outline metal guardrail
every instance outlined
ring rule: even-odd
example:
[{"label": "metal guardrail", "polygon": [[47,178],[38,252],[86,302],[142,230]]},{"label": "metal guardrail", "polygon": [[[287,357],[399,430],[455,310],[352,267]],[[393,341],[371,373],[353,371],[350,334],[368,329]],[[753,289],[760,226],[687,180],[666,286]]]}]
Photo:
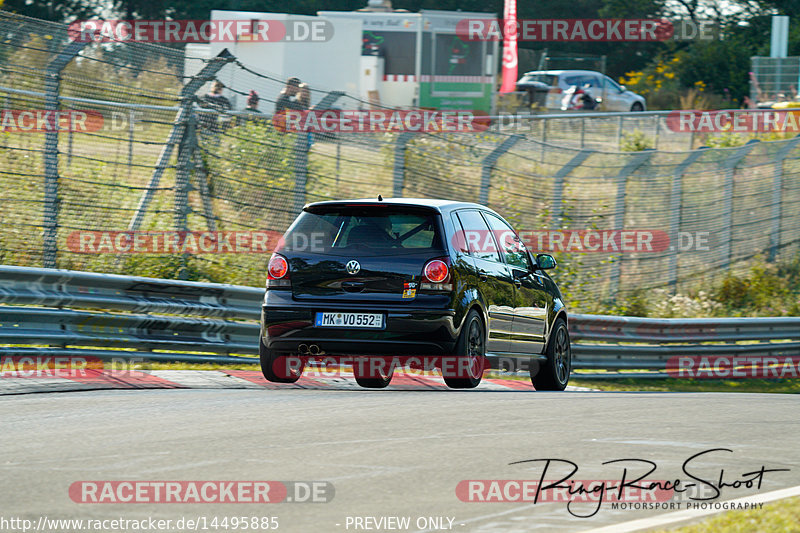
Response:
[{"label": "metal guardrail", "polygon": [[[257,355],[260,308],[264,289],[220,284],[169,280],[49,269],[0,266],[0,355],[33,355],[92,356],[103,359],[131,358],[161,361],[206,362],[225,364],[254,363],[253,355]],[[800,317],[775,318],[661,319],[574,314],[569,320],[575,369],[664,369],[668,358],[681,355],[800,355]]]}]

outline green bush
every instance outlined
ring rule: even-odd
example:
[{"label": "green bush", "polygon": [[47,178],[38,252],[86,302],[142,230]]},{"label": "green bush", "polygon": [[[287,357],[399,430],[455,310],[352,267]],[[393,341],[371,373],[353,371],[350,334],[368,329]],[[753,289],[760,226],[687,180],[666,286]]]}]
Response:
[{"label": "green bush", "polygon": [[620,145],[620,151],[625,152],[635,152],[642,151],[653,148],[652,140],[647,137],[641,130],[635,130],[631,133],[623,133]]}]

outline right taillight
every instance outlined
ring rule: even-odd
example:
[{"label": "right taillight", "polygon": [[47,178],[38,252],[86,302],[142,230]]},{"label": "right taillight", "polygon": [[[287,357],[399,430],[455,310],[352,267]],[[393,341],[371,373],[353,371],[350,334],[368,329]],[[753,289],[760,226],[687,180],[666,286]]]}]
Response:
[{"label": "right taillight", "polygon": [[425,266],[423,272],[426,279],[433,283],[440,283],[445,281],[449,274],[449,270],[447,264],[441,260],[435,259],[428,262]]},{"label": "right taillight", "polygon": [[268,289],[281,287],[285,288],[290,287],[291,283],[288,277],[289,270],[289,266],[286,258],[279,254],[273,254],[269,261],[268,266],[267,287]]},{"label": "right taillight", "polygon": [[424,280],[420,285],[420,290],[448,291],[452,290],[453,286],[450,282],[450,276],[449,267],[447,261],[440,259],[434,259],[427,262],[423,269],[423,274]]}]

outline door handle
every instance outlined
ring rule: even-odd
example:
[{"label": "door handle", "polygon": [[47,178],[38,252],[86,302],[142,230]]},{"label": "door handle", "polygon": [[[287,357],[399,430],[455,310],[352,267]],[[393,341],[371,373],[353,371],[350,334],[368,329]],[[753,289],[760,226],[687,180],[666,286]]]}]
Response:
[{"label": "door handle", "polygon": [[520,286],[521,288],[522,283],[520,279],[514,278],[513,283],[514,281],[515,286],[519,288]]}]

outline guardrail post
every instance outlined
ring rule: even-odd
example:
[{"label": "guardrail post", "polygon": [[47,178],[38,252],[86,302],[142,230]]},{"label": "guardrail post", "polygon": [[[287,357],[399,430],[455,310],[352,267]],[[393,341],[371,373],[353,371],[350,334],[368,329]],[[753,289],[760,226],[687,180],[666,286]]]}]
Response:
[{"label": "guardrail post", "polygon": [[586,149],[579,152],[567,163],[557,171],[554,177],[554,186],[551,213],[552,229],[557,229],[561,227],[563,210],[562,206],[563,190],[563,184],[564,180],[572,171],[586,160],[595,151]]},{"label": "guardrail post", "polygon": [[399,134],[396,140],[394,150],[393,175],[393,197],[402,197],[403,193],[406,162],[405,158],[408,144],[415,134],[415,132],[406,131]]},{"label": "guardrail post", "polygon": [[778,152],[776,156],[773,181],[772,202],[772,227],[770,237],[770,246],[768,259],[771,263],[776,260],[780,244],[780,239],[782,212],[782,197],[783,165],[784,160],[800,141],[800,134],[787,142]]},{"label": "guardrail post", "polygon": [[210,60],[197,75],[192,78],[181,90],[181,108],[178,112],[172,129],[160,154],[153,173],[146,189],[142,196],[127,230],[135,231],[141,227],[147,208],[153,196],[162,176],[168,165],[174,146],[180,143],[185,134],[188,118],[192,113],[192,105],[197,91],[207,82],[213,79],[224,66],[237,59],[225,48],[215,57]]},{"label": "guardrail post", "polygon": [[707,147],[702,147],[685,158],[676,168],[673,175],[670,197],[670,231],[669,235],[670,243],[670,254],[668,270],[668,282],[674,293],[677,286],[677,262],[679,250],[679,235],[681,220],[682,180],[685,173],[689,167],[697,161],[703,154]]},{"label": "guardrail post", "polygon": [[[632,156],[628,162],[621,170],[616,178],[617,189],[614,214],[614,224],[611,230],[619,230],[623,229],[625,221],[625,204],[626,190],[629,176],[643,165],[649,161],[655,151],[650,148]],[[619,283],[622,259],[625,255],[619,255],[621,256],[612,258],[611,269],[612,269],[609,284],[609,297],[611,301],[615,300],[619,287]]]},{"label": "guardrail post", "polygon": [[[57,120],[54,128],[47,128],[45,133],[44,152],[44,174],[43,233],[43,267],[48,268],[57,268],[57,260],[58,244],[57,240],[59,203],[58,194],[59,190],[58,159],[58,143],[59,133]],[[83,42],[73,41],[65,46],[61,52],[47,65],[45,77],[45,107],[47,111],[57,112],[59,108],[59,97],[61,72],[69,63],[90,41]]]},{"label": "guardrail post", "polygon": [[489,198],[489,191],[491,180],[491,173],[497,161],[504,154],[515,144],[522,139],[522,135],[512,135],[507,138],[499,145],[492,150],[481,162],[481,179],[479,197],[479,203],[487,206]]},{"label": "guardrail post", "polygon": [[732,155],[725,160],[722,164],[725,174],[725,179],[723,191],[723,233],[722,242],[725,247],[723,257],[722,270],[727,271],[730,269],[730,265],[732,254],[732,229],[734,180],[736,168],[759,141],[756,139],[751,139],[748,143],[734,151]]}]

